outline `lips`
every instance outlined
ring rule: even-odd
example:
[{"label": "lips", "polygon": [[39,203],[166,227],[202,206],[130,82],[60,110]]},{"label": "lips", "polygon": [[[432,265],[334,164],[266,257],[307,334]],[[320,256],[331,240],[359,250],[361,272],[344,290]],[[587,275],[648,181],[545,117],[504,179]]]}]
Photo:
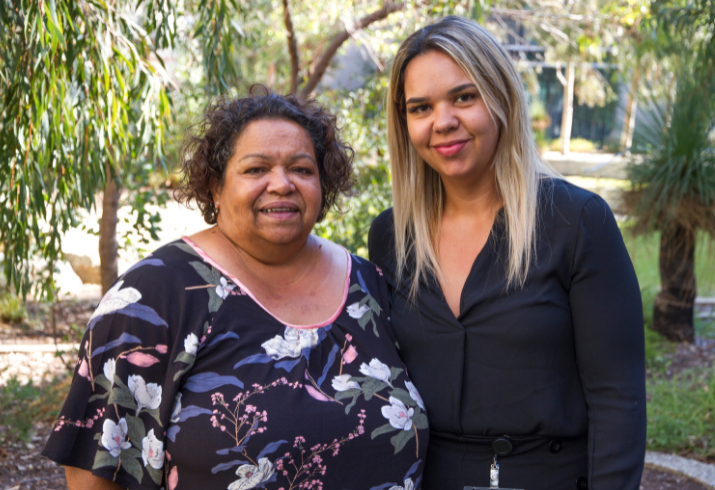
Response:
[{"label": "lips", "polygon": [[443,143],[437,145],[433,145],[433,148],[440,154],[444,156],[452,156],[458,153],[467,144],[468,140],[462,140],[458,141],[451,141]]},{"label": "lips", "polygon": [[259,209],[259,212],[264,215],[269,216],[272,218],[284,219],[293,217],[299,213],[299,209],[297,205],[289,202],[276,202],[264,206]]}]

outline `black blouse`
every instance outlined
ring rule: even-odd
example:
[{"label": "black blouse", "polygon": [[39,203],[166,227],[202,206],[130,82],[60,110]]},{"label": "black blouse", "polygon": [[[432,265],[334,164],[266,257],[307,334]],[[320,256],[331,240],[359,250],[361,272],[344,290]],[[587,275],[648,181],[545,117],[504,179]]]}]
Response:
[{"label": "black blouse", "polygon": [[[407,301],[408,277],[400,284],[395,283],[394,231],[392,209],[385,211],[372,224],[369,240],[370,259],[384,270],[392,291],[392,323],[408,372],[422,393],[430,418],[431,439],[464,439],[473,436],[538,436],[548,440],[584,437],[584,472],[591,490],[638,489],[645,450],[646,422],[643,323],[640,292],[636,276],[611,210],[599,196],[556,179],[545,181],[541,188],[537,254],[524,289],[506,287],[505,263],[507,255],[504,215],[500,211],[485,247],[476,258],[462,292],[459,318],[454,318],[434,277],[421,285],[414,307]],[[432,459],[429,452],[424,484],[427,490],[428,473],[440,473],[438,456]],[[532,471],[531,482],[515,482],[530,490],[545,488]],[[568,476],[569,484],[560,488],[574,488],[575,477]],[[471,485],[484,485],[488,470],[480,481]]]},{"label": "black blouse", "polygon": [[375,265],[347,253],[348,269],[342,305],[328,321],[312,326],[287,325],[271,315],[237,279],[231,276],[186,239],[164,246],[126,272],[105,295],[89,322],[81,346],[71,390],[43,454],[58,463],[85,469],[132,490],[263,489],[269,490],[328,489],[376,490],[420,488],[428,431],[424,406],[399,357],[390,328],[387,285]]}]

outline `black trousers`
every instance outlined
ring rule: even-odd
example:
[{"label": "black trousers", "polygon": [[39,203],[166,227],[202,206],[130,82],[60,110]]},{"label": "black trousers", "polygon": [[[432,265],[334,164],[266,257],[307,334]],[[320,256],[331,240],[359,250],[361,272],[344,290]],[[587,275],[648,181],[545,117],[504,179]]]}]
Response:
[{"label": "black trousers", "polygon": [[[500,467],[499,480],[499,488],[531,490],[584,490],[588,489],[587,474],[587,436],[579,438],[559,439],[550,439],[541,437],[511,438],[513,449],[510,455],[497,458]],[[422,485],[422,490],[463,490],[464,486],[489,487],[489,473],[493,458],[491,447],[492,438],[466,438],[441,434],[432,432],[430,436]]]}]

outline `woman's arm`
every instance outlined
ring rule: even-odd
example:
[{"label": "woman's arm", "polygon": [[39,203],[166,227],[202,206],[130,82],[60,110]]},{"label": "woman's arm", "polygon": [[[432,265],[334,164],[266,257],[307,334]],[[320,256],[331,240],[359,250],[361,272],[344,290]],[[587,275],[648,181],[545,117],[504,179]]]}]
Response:
[{"label": "woman's arm", "polygon": [[69,490],[124,490],[124,488],[119,485],[104,478],[93,475],[92,473],[86,470],[69,466],[65,466],[66,477]]},{"label": "woman's arm", "polygon": [[638,490],[643,467],[646,437],[646,415],[643,317],[640,290],[631,261],[612,213],[607,204],[600,197],[593,197],[583,207],[577,234],[569,297],[574,328],[576,359],[588,409],[588,470],[589,490]]}]

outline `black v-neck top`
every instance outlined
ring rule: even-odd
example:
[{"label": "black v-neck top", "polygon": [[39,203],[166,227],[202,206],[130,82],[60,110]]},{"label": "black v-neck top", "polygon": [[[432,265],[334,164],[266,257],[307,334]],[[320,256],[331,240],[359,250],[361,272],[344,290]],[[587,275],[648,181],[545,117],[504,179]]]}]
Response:
[{"label": "black v-neck top", "polygon": [[[536,257],[524,288],[507,288],[505,265],[507,254],[506,229],[503,211],[498,214],[487,243],[473,264],[462,292],[458,319],[452,313],[435,278],[421,283],[414,306],[408,302],[409,274],[397,285],[392,208],[385,211],[372,223],[369,240],[370,259],[385,271],[391,291],[393,328],[410,375],[421,392],[430,418],[431,439],[508,435],[512,437],[542,436],[546,439],[587,437],[587,477],[590,490],[637,489],[642,471],[646,428],[643,322],[640,292],[634,270],[611,210],[599,196],[555,178],[542,183]],[[425,474],[442,472],[428,456]],[[528,490],[542,489],[538,482],[529,483]]]}]

